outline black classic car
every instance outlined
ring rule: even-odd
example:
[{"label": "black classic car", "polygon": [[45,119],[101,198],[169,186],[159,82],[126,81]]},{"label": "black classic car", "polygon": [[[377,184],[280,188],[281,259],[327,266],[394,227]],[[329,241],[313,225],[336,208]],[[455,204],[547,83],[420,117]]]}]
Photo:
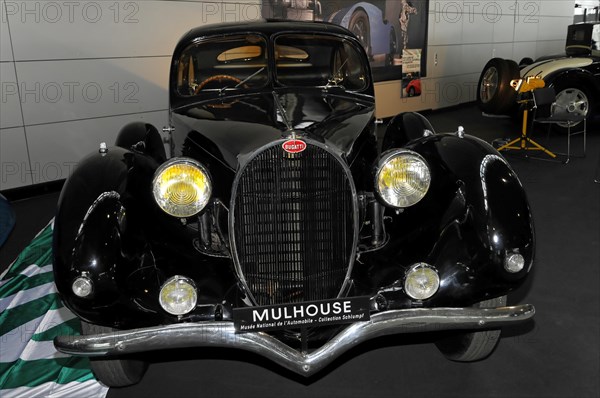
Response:
[{"label": "black classic car", "polygon": [[89,356],[96,376],[108,386],[122,386],[140,381],[147,364],[135,353],[181,347],[230,347],[257,353],[296,373],[308,376],[324,368],[342,353],[367,340],[383,335],[444,330],[437,344],[445,356],[456,361],[474,361],[488,356],[497,344],[501,326],[530,319],[535,313],[533,305],[506,306],[506,294],[521,285],[531,271],[534,254],[534,231],[527,197],[514,171],[492,146],[460,131],[438,135],[420,113],[401,113],[389,121],[379,146],[374,115],[374,90],[367,56],[359,41],[346,29],[329,23],[261,21],[252,23],[202,27],[188,32],[175,48],[170,75],[170,126],[164,129],[165,138],[153,126],[137,122],[123,127],[113,148],[105,145],[82,161],[63,187],[54,226],[54,269],[57,288],[65,305],[81,318],[83,336],[58,336],[54,345],[66,354]]},{"label": "black classic car", "polygon": [[568,26],[564,54],[546,56],[538,58],[535,62],[530,58],[524,58],[518,64],[512,60],[493,58],[484,67],[478,83],[477,100],[480,107],[484,112],[491,114],[511,114],[516,107],[517,93],[510,84],[512,80],[531,77],[543,79],[546,86],[554,87],[556,94],[556,105],[560,111],[590,118],[596,113],[600,94],[600,23],[579,23]]}]

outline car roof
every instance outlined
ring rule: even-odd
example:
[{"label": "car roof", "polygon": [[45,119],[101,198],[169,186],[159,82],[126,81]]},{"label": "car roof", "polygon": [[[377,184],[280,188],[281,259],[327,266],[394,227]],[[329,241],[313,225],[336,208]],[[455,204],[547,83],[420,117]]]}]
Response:
[{"label": "car roof", "polygon": [[262,19],[254,21],[244,22],[224,23],[201,26],[191,30],[180,39],[180,43],[191,41],[200,37],[241,32],[253,32],[262,33],[268,36],[283,31],[309,32],[312,33],[331,33],[345,35],[352,35],[348,30],[338,25],[326,22],[297,21],[270,19]]}]

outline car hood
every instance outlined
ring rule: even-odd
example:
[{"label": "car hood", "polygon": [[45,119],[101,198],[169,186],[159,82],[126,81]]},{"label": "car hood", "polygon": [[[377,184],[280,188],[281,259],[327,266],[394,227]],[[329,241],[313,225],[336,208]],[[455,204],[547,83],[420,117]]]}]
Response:
[{"label": "car hood", "polygon": [[319,90],[318,92],[277,92],[259,93],[241,96],[229,96],[217,101],[209,101],[183,107],[174,111],[172,115],[172,121],[176,131],[173,135],[174,152],[175,156],[185,156],[200,150],[206,154],[215,158],[233,170],[237,168],[242,157],[273,141],[291,136],[290,127],[299,138],[309,138],[326,144],[350,162],[357,150],[356,145],[357,139],[369,124],[373,122],[374,112],[374,103],[370,100],[355,96],[338,95]]}]

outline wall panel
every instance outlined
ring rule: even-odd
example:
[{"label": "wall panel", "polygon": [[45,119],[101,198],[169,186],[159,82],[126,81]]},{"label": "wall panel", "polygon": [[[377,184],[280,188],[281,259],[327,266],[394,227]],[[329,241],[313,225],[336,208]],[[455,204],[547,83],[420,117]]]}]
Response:
[{"label": "wall panel", "polygon": [[44,2],[22,2],[10,1],[14,9],[7,12],[11,25],[16,60],[36,60],[123,57],[137,57],[170,55],[178,39],[191,28],[204,24],[240,20],[255,19],[259,17],[260,7],[256,1],[220,2],[184,1],[112,1]]},{"label": "wall panel", "polygon": [[23,126],[23,120],[21,112],[21,104],[18,87],[17,79],[15,73],[15,64],[12,62],[2,62],[0,65],[0,74],[1,78],[0,89],[0,129]]},{"label": "wall panel", "polygon": [[5,9],[5,0],[0,0],[0,62],[11,61],[13,60],[12,49],[9,32],[8,20],[5,16],[5,12],[1,11]]},{"label": "wall panel", "polygon": [[168,109],[168,98],[167,93],[170,58],[152,58],[133,58],[21,62],[17,62],[17,71],[19,76],[25,125],[34,125],[133,113]]},{"label": "wall panel", "polygon": [[32,184],[31,168],[29,160],[25,136],[25,132],[23,127],[0,129],[0,190],[15,188]]},{"label": "wall panel", "polygon": [[137,121],[142,121],[150,123],[160,128],[166,124],[168,117],[166,111],[160,111],[134,115],[120,116],[38,125],[28,127],[27,131],[31,161],[31,167],[33,171],[33,183],[40,183],[67,178],[77,164],[83,157],[92,152],[97,151],[101,142],[106,142],[109,147],[113,145],[118,133],[123,126],[130,122]]}]

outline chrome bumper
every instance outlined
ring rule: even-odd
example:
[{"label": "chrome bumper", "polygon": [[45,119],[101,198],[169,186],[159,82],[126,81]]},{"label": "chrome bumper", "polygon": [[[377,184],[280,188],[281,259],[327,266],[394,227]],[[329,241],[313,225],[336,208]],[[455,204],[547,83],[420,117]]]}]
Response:
[{"label": "chrome bumper", "polygon": [[471,330],[497,328],[507,324],[521,322],[533,317],[535,313],[535,306],[528,304],[517,306],[485,309],[465,308],[432,308],[393,310],[373,314],[370,321],[360,322],[349,325],[333,338],[318,349],[309,353],[303,353],[292,348],[264,332],[236,333],[232,322],[209,322],[185,323],[122,331],[106,334],[82,336],[58,336],[54,341],[56,348],[61,352],[73,355],[86,356],[118,355],[164,349],[188,347],[226,347],[240,349],[256,353],[269,359],[283,367],[302,375],[309,376],[319,371],[349,349],[363,342],[376,337],[393,334],[453,330],[460,329]]}]

